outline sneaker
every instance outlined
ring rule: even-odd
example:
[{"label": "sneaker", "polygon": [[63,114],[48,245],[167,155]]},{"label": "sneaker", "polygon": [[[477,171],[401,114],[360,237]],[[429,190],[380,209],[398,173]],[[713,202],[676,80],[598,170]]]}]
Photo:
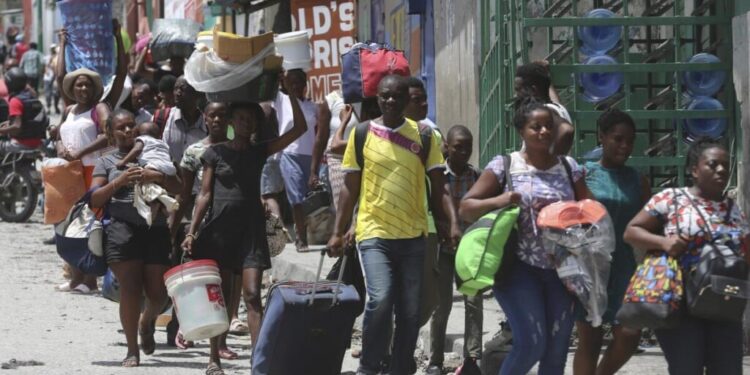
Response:
[{"label": "sneaker", "polygon": [[426,368],[425,373],[427,375],[442,375],[442,367],[437,365],[430,365]]},{"label": "sneaker", "polygon": [[460,375],[481,375],[481,371],[478,365],[476,357],[475,359],[470,357],[465,359],[461,367]]},{"label": "sneaker", "polygon": [[44,240],[41,242],[45,245],[54,245],[56,244],[56,240],[55,237],[51,237],[51,238]]}]

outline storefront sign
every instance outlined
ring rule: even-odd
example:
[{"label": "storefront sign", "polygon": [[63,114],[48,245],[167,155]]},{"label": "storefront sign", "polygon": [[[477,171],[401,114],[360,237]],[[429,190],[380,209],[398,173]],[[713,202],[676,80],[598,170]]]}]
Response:
[{"label": "storefront sign", "polygon": [[292,0],[291,5],[293,26],[293,30],[308,30],[311,36],[310,41],[313,63],[312,68],[308,73],[308,95],[314,100],[318,101],[323,100],[328,93],[340,89],[341,85],[341,77],[340,56],[349,50],[354,43],[356,32],[356,3],[351,0],[336,1],[322,0]]}]

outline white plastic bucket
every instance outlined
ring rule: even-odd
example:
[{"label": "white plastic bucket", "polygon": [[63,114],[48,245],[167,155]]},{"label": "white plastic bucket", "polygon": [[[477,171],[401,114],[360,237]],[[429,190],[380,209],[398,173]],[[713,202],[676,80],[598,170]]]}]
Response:
[{"label": "white plastic bucket", "polygon": [[205,31],[198,34],[196,44],[202,43],[203,44],[210,49],[213,48],[213,33],[211,32],[205,32]]},{"label": "white plastic bucket", "polygon": [[311,69],[311,56],[309,35],[307,31],[298,31],[276,35],[273,40],[276,46],[277,53],[284,57],[283,66],[285,70],[300,69],[307,71]]},{"label": "white plastic bucket", "polygon": [[186,340],[194,341],[214,337],[228,330],[229,326],[225,302],[221,287],[221,278],[217,264],[212,260],[198,260],[174,267],[165,273],[164,278],[168,294],[172,299],[180,324],[180,328]]}]

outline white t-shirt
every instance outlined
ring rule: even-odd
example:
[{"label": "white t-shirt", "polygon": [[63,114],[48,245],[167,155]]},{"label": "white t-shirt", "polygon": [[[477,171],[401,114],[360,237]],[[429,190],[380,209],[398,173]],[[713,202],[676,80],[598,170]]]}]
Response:
[{"label": "white t-shirt", "polygon": [[[307,131],[301,136],[287,147],[283,152],[304,155],[312,155],[314,146],[316,132],[317,118],[317,105],[309,100],[299,101],[299,103],[307,123]],[[280,136],[286,133],[292,129],[294,124],[293,114],[291,104],[290,97],[280,91],[274,103],[278,122]]]},{"label": "white t-shirt", "polygon": [[171,160],[169,149],[169,147],[165,141],[146,135],[135,138],[139,141],[144,143],[144,147],[139,158],[139,162],[146,167],[156,170],[167,175],[176,175],[176,169]]}]

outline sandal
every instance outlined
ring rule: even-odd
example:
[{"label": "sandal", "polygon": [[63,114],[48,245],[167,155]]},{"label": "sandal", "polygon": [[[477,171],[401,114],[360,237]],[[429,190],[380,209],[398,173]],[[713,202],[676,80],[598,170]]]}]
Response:
[{"label": "sandal", "polygon": [[185,340],[183,336],[181,331],[178,331],[174,341],[176,347],[183,350],[194,347],[194,343],[191,341]]},{"label": "sandal", "polygon": [[63,283],[55,287],[55,290],[59,292],[69,292],[73,289],[70,287],[70,283],[66,281],[66,282]]},{"label": "sandal", "polygon": [[309,251],[309,245],[299,240],[298,240],[295,242],[296,246],[296,250],[299,252],[305,252]]},{"label": "sandal", "polygon": [[69,291],[75,294],[88,295],[92,294],[96,292],[96,289],[91,289],[87,286],[84,284],[80,284],[73,289]]},{"label": "sandal", "polygon": [[235,335],[245,335],[249,333],[249,328],[247,324],[241,320],[236,318],[231,321],[231,322],[229,330],[229,333]]},{"label": "sandal", "polygon": [[122,362],[122,367],[138,367],[139,365],[139,359],[138,355],[128,355]]},{"label": "sandal", "polygon": [[211,363],[207,366],[205,374],[208,375],[225,375],[225,373],[221,367],[215,363]]},{"label": "sandal", "polygon": [[235,352],[231,350],[228,348],[219,348],[218,353],[220,358],[226,360],[234,360],[239,358],[239,355]]},{"label": "sandal", "polygon": [[155,321],[149,325],[150,330],[147,332],[139,329],[139,335],[141,340],[140,347],[145,355],[150,355],[154,353],[156,347],[156,343],[154,338],[155,330]]}]

